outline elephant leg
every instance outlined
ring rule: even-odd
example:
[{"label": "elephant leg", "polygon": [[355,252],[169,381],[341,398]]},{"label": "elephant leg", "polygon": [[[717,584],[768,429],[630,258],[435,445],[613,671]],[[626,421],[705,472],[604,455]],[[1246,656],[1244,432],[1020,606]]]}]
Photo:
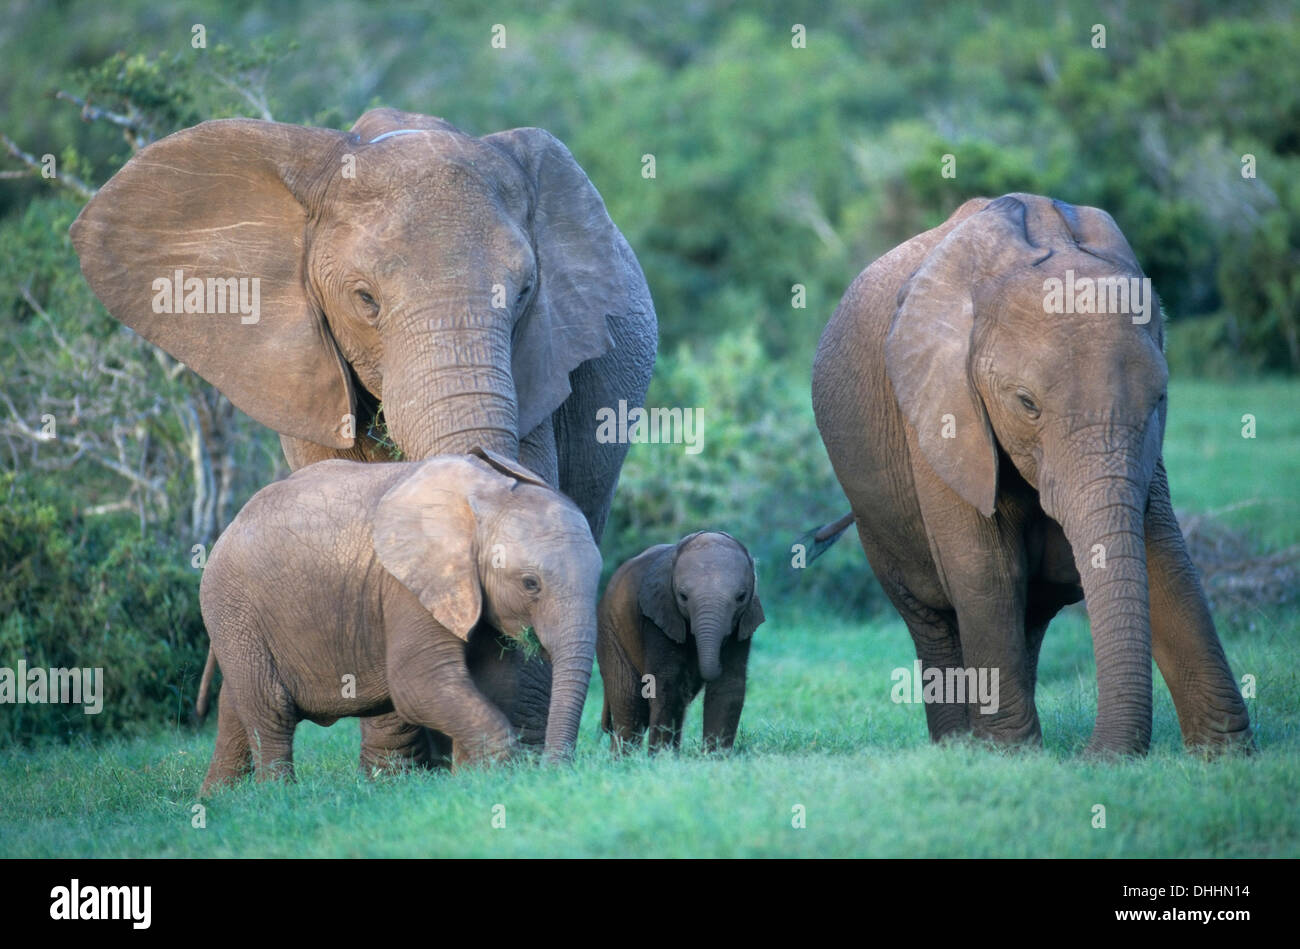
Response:
[{"label": "elephant leg", "polygon": [[379,771],[407,768],[435,768],[449,766],[451,755],[451,741],[446,736],[405,721],[394,712],[361,719],[362,744],[359,767],[370,776]]},{"label": "elephant leg", "polygon": [[612,683],[606,686],[602,715],[602,729],[611,735],[611,750],[618,753],[626,746],[635,746],[640,744],[642,736],[649,726],[651,705],[649,700],[642,698],[634,689],[614,688]]},{"label": "elephant leg", "polygon": [[[917,659],[921,661],[922,668],[957,669],[963,665],[960,639],[954,614],[950,611],[934,609],[921,601],[898,577],[901,573],[899,566],[873,543],[871,533],[865,529],[860,529],[860,540],[869,562],[885,593],[905,623],[913,641]],[[929,736],[935,743],[949,736],[967,733],[971,728],[967,705],[925,703],[924,708]],[[860,525],[869,522],[855,510]]]},{"label": "elephant leg", "polygon": [[248,730],[255,776],[259,783],[274,780],[294,781],[293,752],[293,737],[296,723],[278,715],[275,719],[265,718],[256,726]]},{"label": "elephant leg", "polygon": [[[951,616],[933,610],[898,607],[913,639],[917,657],[921,662],[923,670],[933,668],[943,670],[960,669],[963,665],[961,644],[955,621]],[[924,707],[928,730],[932,741],[938,742],[946,737],[971,731],[969,708],[964,704],[942,703],[926,703]]]},{"label": "elephant leg", "polygon": [[234,709],[233,690],[225,689],[218,695],[218,731],[215,750],[199,795],[206,796],[214,789],[224,784],[233,783],[247,776],[252,770],[251,750],[246,732]]},{"label": "elephant leg", "polygon": [[511,756],[517,746],[516,733],[505,714],[477,689],[466,663],[466,644],[444,628],[413,598],[396,600],[387,607],[388,637],[387,675],[395,712],[403,721],[435,730],[451,737],[456,747],[456,761],[465,763]]},{"label": "elephant leg", "polygon": [[688,699],[681,690],[674,686],[666,690],[660,691],[650,704],[649,739],[648,743],[651,751],[655,752],[670,744],[675,750],[680,747],[682,724]]},{"label": "elephant leg", "polygon": [[[1028,588],[1028,560],[1024,539],[1028,507],[1012,498],[999,502],[995,518],[986,518],[935,479],[918,492],[936,568],[953,611],[960,645],[960,666],[968,674],[948,676],[946,667],[942,697],[947,703],[963,699],[973,734],[1005,744],[1041,743],[1041,729],[1033,699],[1033,677],[1025,619]],[[988,690],[987,703],[978,693],[982,684]]]},{"label": "elephant leg", "polygon": [[1196,569],[1190,559],[1172,507],[1165,468],[1160,461],[1153,479],[1146,518],[1145,541],[1148,568],[1152,647],[1153,656],[1172,695],[1185,744],[1193,746],[1253,748],[1253,741],[1248,712],[1223,650]]},{"label": "elephant leg", "polygon": [[458,764],[509,757],[516,745],[515,733],[504,713],[490,703],[477,691],[467,673],[461,674],[436,661],[414,658],[406,664],[408,683],[394,686],[395,707],[402,718],[451,737],[454,749],[453,760]]},{"label": "elephant leg", "polygon": [[598,635],[597,654],[604,695],[601,720],[602,729],[611,735],[611,750],[617,754],[625,745],[638,746],[649,725],[652,695],[657,694],[656,680],[651,678],[649,688],[653,690],[650,697],[644,694],[646,687],[638,670],[629,656],[616,630],[605,628]]},{"label": "elephant leg", "polygon": [[738,680],[726,676],[706,686],[705,691],[703,715],[704,747],[706,751],[730,751],[734,745],[745,697],[745,682],[743,676]]},{"label": "elephant leg", "polygon": [[[974,683],[967,677],[965,690],[972,730],[976,735],[1004,743],[1042,743],[1041,728],[1033,697],[1035,676],[1030,641],[1036,639],[1040,645],[1046,623],[1027,631],[1024,619],[1024,593],[973,600],[969,605],[958,604],[957,619],[965,670],[974,670]],[[993,700],[990,707],[984,707],[969,692],[982,682],[988,682]]]},{"label": "elephant leg", "polygon": [[[293,738],[299,718],[296,704],[283,683],[278,678],[267,656],[267,667],[256,670],[257,687],[250,689],[242,687],[240,683],[226,680],[233,694],[235,708],[242,723],[250,746],[255,778],[259,782],[280,779],[293,780]],[[232,663],[222,662],[223,668],[232,668]]]}]

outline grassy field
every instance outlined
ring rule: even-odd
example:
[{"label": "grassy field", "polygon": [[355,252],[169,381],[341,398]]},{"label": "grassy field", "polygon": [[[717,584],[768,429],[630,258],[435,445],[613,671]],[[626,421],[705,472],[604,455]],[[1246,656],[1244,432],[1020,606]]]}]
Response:
[{"label": "grassy field", "polygon": [[[594,677],[575,766],[551,769],[525,764],[458,774],[407,774],[367,780],[355,771],[359,740],[356,723],[300,727],[296,749],[299,782],[291,786],[243,786],[208,802],[205,828],[192,827],[194,799],[212,748],[214,729],[163,731],[149,739],[0,752],[0,855],[9,856],[1128,856],[1300,856],[1300,615],[1294,609],[1218,617],[1234,673],[1255,675],[1259,696],[1248,700],[1260,750],[1253,758],[1207,761],[1183,751],[1171,699],[1157,673],[1153,749],[1146,759],[1103,764],[1079,758],[1095,714],[1095,678],[1086,616],[1074,609],[1056,620],[1043,646],[1038,703],[1046,742],[1042,750],[1006,752],[966,743],[930,746],[921,708],[890,702],[890,671],[914,659],[905,629],[895,617],[849,622],[795,603],[774,602],[755,639],[747,704],[737,751],[727,758],[704,757],[699,751],[700,705],[692,707],[687,746],[679,756],[611,758],[599,730],[600,682]],[[1300,480],[1300,384],[1264,382],[1232,387],[1199,383],[1172,385],[1167,458],[1178,508],[1215,512],[1268,548],[1300,542],[1296,487]],[[1257,415],[1257,439],[1241,439],[1241,416]],[[1097,804],[1105,807],[1105,828],[1093,827]]]}]

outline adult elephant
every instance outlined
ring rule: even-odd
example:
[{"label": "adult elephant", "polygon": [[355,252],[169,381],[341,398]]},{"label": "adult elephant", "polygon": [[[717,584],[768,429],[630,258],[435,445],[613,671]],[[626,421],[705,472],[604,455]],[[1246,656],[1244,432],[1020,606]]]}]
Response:
[{"label": "adult elephant", "polygon": [[[1109,214],[1023,193],[968,201],[943,224],[902,244],[872,264],[852,283],[821,338],[814,365],[812,394],[817,423],[836,474],[850,502],[870,565],[909,629],[924,668],[976,669],[999,670],[1000,707],[989,716],[968,700],[925,705],[931,738],[965,730],[1006,742],[1042,741],[1034,694],[1038,651],[1048,622],[1065,605],[1086,598],[1097,664],[1098,710],[1089,750],[1140,754],[1148,749],[1152,727],[1152,655],[1170,689],[1188,745],[1251,745],[1248,713],[1230,670],[1172,509],[1161,449],[1165,425],[1167,373],[1160,311],[1149,289],[1142,304],[1142,272],[1128,243]],[[1086,286],[1093,287],[1093,311],[1087,312]]]},{"label": "adult elephant", "polygon": [[[87,281],[113,315],[208,379],[244,412],[279,432],[285,456],[293,469],[330,457],[390,461],[389,448],[366,434],[378,427],[408,460],[483,448],[522,462],[575,501],[599,541],[627,446],[597,442],[596,410],[643,403],[655,359],[658,329],[644,275],[594,187],[563,144],[543,129],[523,128],[473,138],[438,118],[381,108],[362,115],[350,133],[246,119],[210,121],[158,141],[134,156],[90,201],[70,231]],[[416,731],[391,717],[363,720],[363,761],[420,753]]]}]

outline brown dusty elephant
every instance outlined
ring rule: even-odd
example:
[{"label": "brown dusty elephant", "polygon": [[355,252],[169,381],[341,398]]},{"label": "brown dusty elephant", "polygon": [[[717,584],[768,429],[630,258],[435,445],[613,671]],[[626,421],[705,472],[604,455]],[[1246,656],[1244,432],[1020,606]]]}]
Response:
[{"label": "brown dusty elephant", "polygon": [[312,465],[257,492],[215,544],[200,584],[203,617],[226,679],[219,700],[218,738],[203,793],[254,768],[259,779],[292,772],[292,737],[297,722],[305,718],[326,725],[341,717],[396,713],[405,721],[452,737],[460,760],[469,762],[512,755],[518,748],[519,734],[503,711],[476,689],[466,664],[467,640],[486,633],[525,637],[530,628],[555,669],[544,739],[547,757],[566,757],[574,747],[597,640],[595,606],[601,559],[584,517],[573,503],[513,461],[482,453],[371,466],[337,459]]},{"label": "brown dusty elephant", "polygon": [[873,263],[851,285],[824,332],[815,358],[812,393],[817,423],[836,474],[849,501],[870,566],[911,632],[918,657],[926,668],[998,670],[1001,695],[993,715],[949,695],[925,708],[932,739],[965,730],[1005,742],[1042,741],[1034,697],[1038,653],[1047,624],[1063,606],[1086,598],[1097,666],[1098,706],[1090,752],[1143,753],[1152,734],[1152,656],[1170,688],[1187,745],[1252,745],[1247,708],[1231,673],[1173,512],[1161,448],[1165,425],[1167,376],[1160,309],[1126,240],[1109,214],[1037,196],[1018,194],[966,202],[943,224],[902,244]]},{"label": "brown dusty elephant", "polygon": [[623,742],[639,742],[648,727],[651,749],[670,743],[679,748],[686,707],[704,688],[704,739],[706,749],[730,749],[734,743],[745,697],[747,662],[753,631],[766,620],[756,590],[755,566],[744,545],[723,532],[696,532],[675,544],[653,546],[620,566],[611,579],[599,604],[597,650],[604,691],[602,727],[611,734],[611,745],[617,752]]},{"label": "brown dusty elephant", "polygon": [[[213,120],[162,139],[135,155],[89,202],[70,230],[85,277],[111,314],[215,384],[238,408],[277,431],[292,469],[323,459],[392,460],[375,432],[385,432],[406,460],[467,451],[477,446],[517,459],[575,501],[599,541],[628,445],[598,441],[596,412],[620,403],[642,406],[655,359],[657,331],[653,306],[639,265],[590,181],[563,144],[543,129],[521,128],[474,138],[436,117],[379,108],[362,115],[350,133],[246,119]],[[363,721],[363,758],[417,752],[411,730],[391,715]]]}]

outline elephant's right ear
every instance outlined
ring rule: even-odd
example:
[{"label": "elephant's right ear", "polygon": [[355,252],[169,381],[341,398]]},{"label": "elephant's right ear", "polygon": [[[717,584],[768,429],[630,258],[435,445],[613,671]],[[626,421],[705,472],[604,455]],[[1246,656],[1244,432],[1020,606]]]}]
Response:
[{"label": "elephant's right ear", "polygon": [[674,642],[685,643],[686,629],[685,621],[676,606],[672,580],[677,548],[673,545],[666,545],[663,549],[653,555],[641,583],[638,595],[638,605],[641,613]]},{"label": "elephant's right ear", "polygon": [[307,211],[304,197],[338,161],[349,138],[342,132],[246,119],[210,121],[164,138],[142,150],[102,187],[73,224],[70,232],[87,282],[113,316],[184,363],[221,390],[239,409],[279,432],[335,448],[351,447],[352,390],[347,368],[308,294],[305,275]]},{"label": "elephant's right ear", "polygon": [[411,466],[416,469],[387,492],[379,502],[372,527],[373,546],[382,566],[418,598],[422,604],[443,626],[465,641],[481,615],[482,601],[475,542],[476,519],[466,494],[446,485],[455,483],[454,473],[447,471],[447,459],[437,459]]},{"label": "elephant's right ear", "polygon": [[977,205],[968,201],[953,217],[964,216],[933,249],[899,294],[899,302],[885,344],[885,366],[900,408],[915,432],[923,458],[940,478],[966,501],[988,516],[993,515],[997,488],[997,448],[983,403],[976,391],[969,369],[975,315],[972,291],[978,282],[1035,261],[1035,250],[1027,241],[1025,205],[1015,196],[1004,196],[971,213]]},{"label": "elephant's right ear", "polygon": [[519,128],[485,136],[483,140],[510,156],[522,169],[534,193],[532,232],[539,278],[532,302],[516,326],[512,362],[518,401],[518,432],[523,437],[548,418],[571,393],[569,374],[584,362],[598,358],[614,348],[607,318],[622,320],[632,307],[648,306],[644,277],[625,239],[610,218],[600,194],[564,144],[542,128]]}]

